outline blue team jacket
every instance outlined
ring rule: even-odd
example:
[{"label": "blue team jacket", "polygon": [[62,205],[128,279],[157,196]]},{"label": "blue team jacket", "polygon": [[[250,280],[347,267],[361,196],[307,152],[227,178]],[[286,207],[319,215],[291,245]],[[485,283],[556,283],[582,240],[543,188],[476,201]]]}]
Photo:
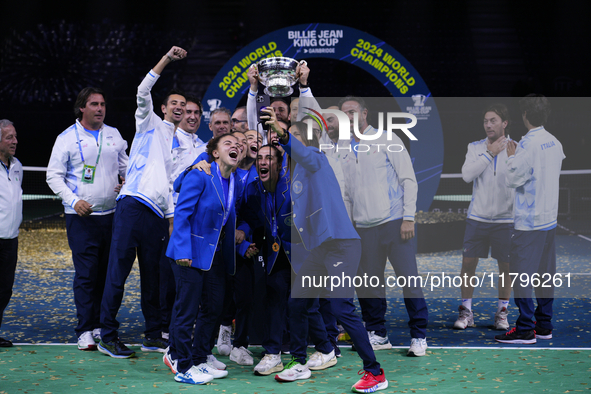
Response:
[{"label": "blue team jacket", "polygon": [[286,151],[297,164],[293,172],[291,190],[291,196],[293,203],[293,223],[306,249],[310,251],[326,241],[338,239],[359,239],[359,236],[355,230],[347,214],[337,179],[324,153],[312,147],[306,147],[298,140],[290,137],[288,142],[282,145]]},{"label": "blue team jacket", "polygon": [[[236,258],[235,243],[236,217],[236,204],[234,203],[227,207],[221,182],[217,175],[217,165],[214,161],[211,169],[213,175],[209,176],[199,171],[186,171],[179,176],[175,182],[174,189],[180,193],[175,210],[174,228],[166,253],[168,257],[175,260],[182,259],[192,259],[191,267],[207,270],[211,268],[213,259],[221,234],[224,213],[229,210],[224,237],[221,241],[221,247],[227,272],[232,275],[235,273]],[[241,179],[234,174],[230,175],[235,178],[234,193],[235,201],[239,200],[243,192]]]}]

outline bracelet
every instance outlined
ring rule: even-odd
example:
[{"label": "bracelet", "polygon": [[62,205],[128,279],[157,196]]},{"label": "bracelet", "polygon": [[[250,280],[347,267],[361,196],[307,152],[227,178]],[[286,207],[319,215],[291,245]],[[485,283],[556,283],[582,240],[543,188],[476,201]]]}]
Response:
[{"label": "bracelet", "polygon": [[494,155],[493,154],[490,150],[489,150],[485,151],[493,158],[496,156]]},{"label": "bracelet", "polygon": [[168,58],[171,62],[174,61],[173,56],[168,53],[164,56],[168,57]]}]

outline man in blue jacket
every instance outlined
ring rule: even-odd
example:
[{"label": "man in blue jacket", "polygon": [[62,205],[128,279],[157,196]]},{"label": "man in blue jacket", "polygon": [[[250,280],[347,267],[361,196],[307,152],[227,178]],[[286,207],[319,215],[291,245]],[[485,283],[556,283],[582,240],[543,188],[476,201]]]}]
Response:
[{"label": "man in blue jacket", "polygon": [[[293,210],[293,224],[295,231],[292,238],[300,240],[308,253],[297,253],[292,250],[292,266],[299,267],[293,284],[289,307],[290,311],[291,352],[292,360],[286,367],[284,371],[276,376],[276,380],[284,382],[310,378],[311,373],[306,362],[307,335],[328,338],[324,325],[313,327],[320,332],[309,330],[308,314],[316,298],[322,293],[326,297],[328,284],[317,286],[318,281],[328,277],[330,281],[331,306],[335,315],[350,335],[364,364],[364,375],[351,389],[356,392],[371,392],[387,388],[388,384],[384,372],[380,367],[360,318],[356,315],[353,300],[354,291],[353,280],[357,272],[361,250],[360,240],[348,217],[337,180],[326,156],[318,150],[303,145],[304,138],[296,139],[280,127],[272,110],[267,110],[269,117],[268,123],[280,138],[279,141],[287,154],[297,163],[293,169],[291,190]],[[327,358],[334,357],[334,350],[328,350]],[[344,278],[336,287],[335,278]],[[345,278],[350,278],[348,284]]]}]

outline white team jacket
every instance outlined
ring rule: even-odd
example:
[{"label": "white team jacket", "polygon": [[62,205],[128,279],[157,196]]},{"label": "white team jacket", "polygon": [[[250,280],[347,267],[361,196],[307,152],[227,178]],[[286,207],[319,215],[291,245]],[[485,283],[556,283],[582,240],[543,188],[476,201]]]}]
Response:
[{"label": "white team jacket", "polygon": [[559,189],[559,180],[562,162],[565,157],[561,143],[542,126],[530,130],[519,142],[515,155],[509,158],[507,163],[508,169],[506,179],[507,186],[516,189],[514,212],[516,230],[527,231],[550,229],[556,226],[557,222]]},{"label": "white team jacket", "polygon": [[[349,199],[352,203],[353,218],[357,227],[366,228],[373,227],[394,220],[401,219],[414,221],[416,210],[416,203],[418,186],[410,157],[406,148],[400,152],[390,152],[385,146],[395,144],[404,146],[403,142],[393,133],[392,140],[388,142],[386,132],[379,139],[371,141],[360,141],[365,147],[359,149],[357,157],[353,151],[344,153],[340,162],[344,173],[346,189]],[[363,133],[370,135],[378,132],[372,126],[368,126]],[[370,151],[364,152],[367,146]]]},{"label": "white team jacket", "polygon": [[[128,161],[128,157],[126,153],[127,143],[122,137],[117,129],[106,125],[101,127],[97,141],[93,135],[84,130],[78,119],[75,124],[69,127],[58,136],[52,150],[46,176],[46,181],[53,192],[61,198],[66,214],[76,214],[74,207],[79,200],[84,200],[93,206],[93,215],[102,215],[113,213],[115,209],[117,193],[113,190],[118,183],[118,175],[124,177]],[[76,135],[77,128],[85,163],[94,167],[96,163],[101,135],[103,140],[100,158],[95,171],[94,182],[91,184],[82,182],[83,164]]]},{"label": "white team jacket", "polygon": [[473,182],[472,198],[468,212],[468,218],[476,221],[490,223],[513,223],[513,204],[515,196],[515,189],[508,188],[505,183],[507,168],[507,155],[506,150],[501,151],[494,159],[487,153],[487,138],[469,144],[468,149],[462,171],[463,180],[468,183]]},{"label": "white team jacket", "polygon": [[169,218],[174,216],[174,208],[172,196],[172,189],[170,180],[172,171],[172,144],[175,128],[173,124],[164,120],[155,114],[151,95],[151,89],[160,76],[150,71],[138,87],[137,101],[138,107],[135,114],[136,122],[136,133],[133,140],[130,155],[130,161],[127,172],[126,181],[120,193],[121,196],[126,195],[140,198],[152,207],[162,217]]},{"label": "white team jacket", "polygon": [[[173,163],[171,179],[171,186],[179,175],[189,166],[191,166],[197,157],[206,150],[206,144],[195,134],[188,133],[180,128],[177,128],[174,136],[172,148],[172,157]],[[179,194],[173,191],[173,198],[175,205]]]},{"label": "white team jacket", "polygon": [[13,239],[17,237],[19,233],[19,227],[22,221],[23,204],[22,199],[22,182],[23,170],[21,162],[13,157],[10,162],[10,166],[7,173],[4,166],[0,163],[0,239]]}]

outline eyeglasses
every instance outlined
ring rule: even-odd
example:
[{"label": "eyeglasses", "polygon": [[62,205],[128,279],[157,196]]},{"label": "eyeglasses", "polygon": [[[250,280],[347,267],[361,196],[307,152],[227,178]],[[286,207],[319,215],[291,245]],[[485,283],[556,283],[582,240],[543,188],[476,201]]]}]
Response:
[{"label": "eyeglasses", "polygon": [[248,121],[246,120],[240,120],[233,118],[231,120],[232,124],[243,123]]}]

